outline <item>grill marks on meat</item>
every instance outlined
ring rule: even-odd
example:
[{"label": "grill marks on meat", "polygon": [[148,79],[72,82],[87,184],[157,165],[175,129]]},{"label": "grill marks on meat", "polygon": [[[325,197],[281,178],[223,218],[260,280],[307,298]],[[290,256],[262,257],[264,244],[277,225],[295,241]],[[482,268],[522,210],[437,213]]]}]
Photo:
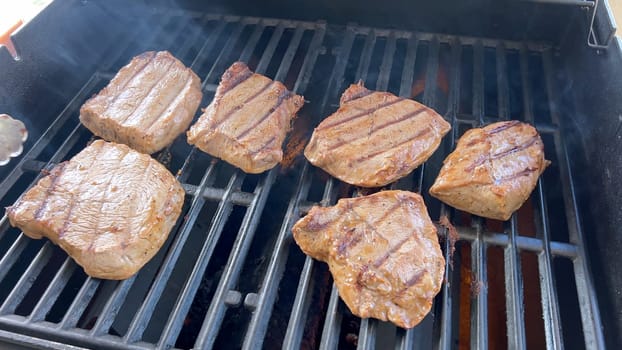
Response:
[{"label": "grill marks on meat", "polygon": [[366,187],[376,187],[385,185],[405,176],[430,157],[439,145],[442,138],[450,129],[450,125],[439,115],[431,109],[410,99],[404,99],[388,93],[368,90],[361,83],[351,85],[343,94],[340,101],[340,109],[320,123],[315,130],[305,151],[305,155],[310,162],[343,181],[355,185]]},{"label": "grill marks on meat", "polygon": [[7,211],[11,225],[21,228],[27,236],[37,239],[46,237],[66,251],[92,277],[111,279],[126,279],[136,273],[161,247],[181,212],[184,196],[182,187],[167,169],[149,156],[135,151],[124,145],[97,140],[67,162],[61,163],[43,178]]},{"label": "grill marks on meat", "polygon": [[544,156],[544,148],[541,138],[534,127],[518,121],[505,121],[467,131],[458,141],[456,148],[445,160],[440,173],[430,191],[433,196],[454,207],[477,215],[500,220],[506,220],[528,199],[536,184],[539,177],[549,163]]},{"label": "grill marks on meat", "polygon": [[368,196],[341,200],[333,207],[313,207],[307,216],[297,222],[292,230],[295,241],[306,254],[328,264],[341,297],[352,312],[359,317],[371,317],[390,321],[401,327],[410,328],[418,324],[430,310],[433,299],[440,289],[444,273],[444,261],[436,233],[436,228],[430,219],[422,198],[417,194],[405,191],[384,191]]},{"label": "grill marks on meat", "polygon": [[104,89],[85,103],[80,110],[80,121],[96,135],[110,141],[126,144],[140,152],[153,153],[162,149],[168,145],[189,126],[202,97],[200,80],[194,72],[166,51],[160,52],[146,52],[134,58],[129,64],[122,68]]},{"label": "grill marks on meat", "polygon": [[213,101],[187,133],[189,143],[195,145],[204,152],[224,160],[248,173],[260,173],[272,168],[282,160],[283,154],[281,146],[290,127],[290,122],[304,103],[303,97],[288,91],[283,84],[252,72],[243,62],[236,62],[224,73]]}]

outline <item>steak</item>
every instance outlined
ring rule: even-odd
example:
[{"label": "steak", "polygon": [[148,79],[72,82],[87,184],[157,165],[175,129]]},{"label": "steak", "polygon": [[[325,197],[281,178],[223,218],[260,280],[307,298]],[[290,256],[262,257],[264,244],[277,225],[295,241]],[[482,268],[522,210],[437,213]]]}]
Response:
[{"label": "steak", "polygon": [[338,200],[336,207],[313,207],[308,214],[293,226],[293,237],[305,254],[321,261],[327,262],[340,295],[353,314],[363,318],[371,317],[390,321],[400,327],[411,328],[418,324],[430,310],[433,299],[440,290],[444,275],[445,262],[438,241],[436,228],[428,216],[426,207],[420,195],[405,191],[383,191],[369,196]]},{"label": "steak", "polygon": [[159,151],[173,142],[175,138],[188,128],[201,101],[202,96],[200,80],[193,71],[166,51],[159,52],[146,52],[132,59],[130,63],[122,68],[105,88],[86,102],[80,109],[80,121],[96,135],[108,141],[126,144],[141,152],[149,154]]},{"label": "steak", "polygon": [[404,177],[429,158],[438,147],[442,138],[451,128],[449,124],[433,110],[413,100],[401,98],[386,92],[370,91],[359,82],[350,86],[342,95],[339,109],[320,123],[313,133],[304,153],[309,161],[340,180],[357,186],[370,187],[383,186]]},{"label": "steak", "polygon": [[222,159],[248,173],[260,173],[272,168],[283,159],[282,144],[290,127],[290,122],[304,103],[303,97],[291,92],[281,83],[270,79],[262,75],[254,73],[242,62],[236,62],[224,73],[218,87],[213,101],[187,133],[188,143],[195,145],[201,150],[211,155]]},{"label": "steak", "polygon": [[35,239],[46,237],[63,249],[92,277],[108,279],[126,279],[133,275],[155,255],[167,238],[181,211],[184,200],[184,189],[165,167],[149,156],[133,150],[125,145],[97,140],[68,161],[59,164],[21,197],[7,212],[11,225],[19,228],[28,236]]},{"label": "steak", "polygon": [[444,161],[441,171],[430,190],[430,194],[453,207],[476,215],[499,220],[508,220],[511,216],[529,197],[536,185],[538,178],[550,163],[545,159],[543,143],[536,129],[530,125],[517,121],[505,121],[492,124],[485,127],[468,130],[458,141],[456,148]]}]

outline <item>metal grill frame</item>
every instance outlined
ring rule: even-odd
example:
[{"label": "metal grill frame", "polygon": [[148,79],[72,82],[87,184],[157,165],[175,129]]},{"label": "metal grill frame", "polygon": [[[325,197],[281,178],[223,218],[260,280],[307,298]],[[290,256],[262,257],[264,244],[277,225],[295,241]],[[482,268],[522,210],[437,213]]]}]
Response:
[{"label": "metal grill frame", "polygon": [[[226,37],[226,42],[206,76],[202,77],[204,92],[215,92],[216,85],[206,83],[217,78],[231,62],[227,60],[245,25],[254,25],[254,32],[245,44],[240,59],[247,62],[266,27],[275,28],[256,68],[257,73],[265,73],[285,28],[295,31],[274,78],[281,81],[286,77],[305,29],[312,31],[313,35],[293,90],[304,94],[319,55],[333,55],[335,62],[321,102],[320,109],[327,116],[338,98],[355,38],[362,35],[366,38],[355,76],[377,90],[387,90],[397,39],[407,39],[408,45],[398,95],[409,98],[419,43],[425,43],[429,46],[423,103],[438,109],[435,93],[440,43],[451,47],[448,107],[444,116],[454,128],[449,137],[451,150],[458,136],[458,124],[480,125],[492,121],[484,116],[483,52],[485,47],[496,49],[499,116],[508,116],[509,93],[506,67],[506,49],[519,50],[525,120],[534,123],[528,76],[528,54],[535,51],[542,56],[552,124],[534,124],[540,133],[552,135],[559,164],[570,243],[551,241],[544,181],[540,180],[535,191],[542,228],[535,238],[518,234],[516,214],[512,217],[508,232],[487,232],[477,217],[472,227],[457,227],[460,240],[471,243],[472,267],[475,277],[485,285],[474,298],[471,308],[471,347],[481,349],[488,348],[486,268],[486,247],[498,246],[504,249],[508,344],[509,348],[526,348],[522,278],[518,254],[521,250],[537,253],[547,349],[564,347],[554,272],[552,261],[555,256],[572,259],[586,347],[602,349],[604,345],[600,316],[586,253],[572,175],[563,136],[559,126],[563,118],[556,113],[556,86],[553,80],[553,48],[540,43],[523,43],[362,27],[352,23],[344,28],[329,26],[324,22],[305,22],[172,11],[152,16],[164,16],[167,23],[177,16],[220,22],[204,42],[190,67],[199,66],[219,39]],[[44,345],[49,348],[68,348],[53,341],[61,341],[79,346],[128,349],[167,348],[173,346],[233,206],[240,205],[247,208],[227,264],[195,344],[196,348],[212,348],[228,308],[242,304],[252,314],[243,343],[243,349],[257,348],[263,342],[287,262],[289,249],[296,249],[290,230],[293,223],[313,205],[332,205],[337,200],[337,179],[325,181],[321,203],[307,201],[314,168],[305,161],[286,211],[260,289],[243,297],[235,288],[267,198],[278,175],[278,168],[261,176],[253,192],[243,192],[240,188],[246,174],[237,170],[224,188],[213,187],[217,159],[209,164],[198,186],[186,183],[197,151],[194,147],[187,156],[178,177],[190,199],[186,217],[181,219],[173,241],[145,299],[122,337],[107,334],[137,276],[120,282],[109,297],[94,326],[88,330],[75,327],[100,284],[100,280],[87,278],[61,322],[55,324],[44,319],[77,266],[70,258],[66,259],[30,315],[25,317],[14,313],[55,249],[49,241],[45,243],[0,307],[0,339],[28,345]],[[116,50],[99,73],[92,76],[0,186],[0,198],[4,197],[23,174],[40,172],[64,160],[81,135],[89,132],[77,122],[64,142],[46,162],[37,160],[52,138],[70,121],[77,121],[78,108],[98,84],[112,77],[111,66],[125,50]],[[197,261],[178,298],[157,343],[145,343],[142,338],[197,216],[207,201],[218,201],[218,206]],[[396,329],[396,349],[419,348],[428,345],[445,349],[453,348],[456,303],[451,286],[446,283],[434,302],[439,304],[420,326],[410,330]],[[283,348],[299,348],[304,331],[305,320],[310,310],[313,269],[317,262],[307,258],[302,269],[283,344]],[[467,119],[458,113],[462,47],[473,46],[473,119]],[[343,305],[333,285],[322,330],[320,349],[335,349],[339,343]],[[0,281],[4,278],[30,240],[21,233],[0,261]],[[358,349],[375,348],[379,321],[361,320]],[[376,85],[367,81],[373,49],[378,38],[387,39]],[[342,32],[339,45],[328,53],[324,44],[327,32]],[[445,280],[452,281],[455,273],[449,262],[450,243],[446,238],[443,249],[447,262]],[[156,32],[151,40],[163,48],[170,46],[177,35],[170,34],[160,41],[162,32]],[[422,190],[426,171],[425,163],[417,173],[414,188]],[[8,232],[8,220],[5,214],[0,221],[0,239]],[[178,50],[184,52],[201,36],[199,31]],[[441,215],[451,215],[452,209],[441,204]],[[236,24],[233,31],[225,33],[226,24]],[[431,344],[429,334],[440,335]],[[176,23],[176,30],[183,28],[185,23]],[[441,228],[441,237],[448,233]]]}]

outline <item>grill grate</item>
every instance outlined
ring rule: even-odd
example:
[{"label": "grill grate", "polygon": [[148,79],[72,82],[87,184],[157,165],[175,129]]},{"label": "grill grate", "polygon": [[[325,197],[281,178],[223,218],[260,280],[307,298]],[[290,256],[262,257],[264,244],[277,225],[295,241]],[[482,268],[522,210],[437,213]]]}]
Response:
[{"label": "grill grate", "polygon": [[[521,253],[536,253],[543,324],[547,348],[560,348],[575,335],[564,329],[565,321],[556,274],[558,260],[568,261],[576,286],[563,285],[577,292],[577,312],[581,317],[584,342],[587,348],[605,348],[599,314],[585,250],[571,173],[556,106],[552,48],[542,44],[511,42],[360,27],[352,23],[344,28],[317,23],[181,12],[154,13],[140,25],[146,30],[158,28],[147,41],[137,35],[123,39],[111,51],[100,72],[93,75],[0,186],[0,199],[8,205],[39,177],[39,173],[78,152],[90,138],[90,134],[78,121],[78,109],[88,96],[99,90],[130,57],[148,49],[168,49],[201,75],[205,96],[202,107],[211,100],[221,74],[235,59],[242,59],[258,72],[274,77],[313,102],[304,107],[298,121],[309,130],[337,106],[340,93],[349,83],[361,79],[367,86],[414,98],[439,111],[454,127],[434,156],[411,175],[391,187],[423,192],[433,218],[449,215],[459,232],[458,248],[463,247],[470,253],[472,278],[480,287],[471,297],[468,319],[471,328],[465,335],[458,326],[464,306],[459,303],[461,272],[460,248],[450,264],[451,240],[442,241],[447,261],[445,283],[430,314],[417,328],[406,331],[375,320],[359,320],[347,312],[323,265],[303,256],[292,240],[290,228],[313,204],[330,205],[355,190],[305,163],[288,171],[273,170],[261,175],[248,175],[197,151],[179,140],[156,156],[177,174],[187,193],[183,216],[158,255],[139,274],[125,281],[103,281],[87,277],[75,263],[50,242],[33,241],[9,227],[6,215],[0,220],[0,291],[0,329],[0,340],[59,347],[59,342],[88,347],[139,349],[193,346],[197,348],[230,346],[251,349],[260,345],[298,348],[304,345],[326,349],[354,346],[364,350],[393,344],[398,349],[439,347],[447,350],[466,337],[473,349],[505,344],[490,344],[489,323],[489,247],[503,248],[508,348],[527,348],[524,284],[528,277],[521,272]],[[494,223],[458,212],[429,197],[426,190],[438,172],[442,160],[465,129],[512,116],[535,124],[545,140],[547,156],[554,157],[554,165],[544,174],[530,200],[534,209],[528,214],[535,223],[535,232],[525,232],[516,213],[508,224]],[[240,340],[228,334],[224,344],[219,337],[233,328]],[[532,60],[539,61],[543,75],[534,74]],[[192,320],[188,317],[199,308],[200,319]],[[191,334],[187,340],[181,339],[184,332]]]}]

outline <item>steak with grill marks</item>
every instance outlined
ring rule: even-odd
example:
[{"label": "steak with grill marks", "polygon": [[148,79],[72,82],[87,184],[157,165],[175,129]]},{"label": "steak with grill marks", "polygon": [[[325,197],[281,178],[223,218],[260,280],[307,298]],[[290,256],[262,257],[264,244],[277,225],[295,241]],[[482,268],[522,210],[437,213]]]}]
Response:
[{"label": "steak with grill marks", "polygon": [[413,100],[401,98],[386,92],[370,91],[360,83],[351,85],[342,95],[339,109],[320,123],[314,131],[310,141],[303,153],[310,162],[343,181],[357,186],[370,187],[383,186],[404,177],[429,158],[438,147],[442,138],[451,128],[449,124],[433,110]]},{"label": "steak with grill marks", "polygon": [[108,141],[126,144],[141,152],[150,154],[160,150],[173,142],[175,138],[188,128],[201,101],[202,96],[200,80],[193,71],[166,51],[160,52],[146,52],[132,59],[130,63],[121,69],[118,73],[104,89],[85,103],[80,109],[80,121],[96,135]]},{"label": "steak with grill marks", "polygon": [[340,295],[353,314],[364,318],[371,317],[383,320],[388,320],[401,327],[410,328],[418,324],[429,312],[434,298],[439,291],[443,280],[445,263],[438,241],[436,228],[428,216],[426,207],[420,195],[405,191],[384,191],[368,196],[339,200],[335,207],[313,207],[307,215],[296,223],[292,230],[295,241],[306,254],[316,259],[327,262]]},{"label": "steak with grill marks", "polygon": [[224,73],[218,87],[213,101],[187,133],[188,143],[193,144],[203,151],[224,160],[248,173],[260,173],[272,168],[283,159],[282,144],[290,127],[290,122],[304,103],[303,97],[291,92],[281,83],[270,79],[262,75],[254,73],[242,62],[236,62]]},{"label": "steak with grill marks", "polygon": [[430,194],[453,207],[476,215],[499,220],[508,220],[511,216],[529,197],[536,185],[538,178],[550,163],[545,159],[543,143],[536,129],[530,125],[517,121],[505,121],[492,124],[485,127],[468,130],[458,141],[456,148],[444,161],[441,171],[430,190]]},{"label": "steak with grill marks", "polygon": [[59,164],[29,190],[7,211],[11,225],[18,227],[28,236],[35,239],[46,237],[66,251],[92,277],[108,279],[126,279],[133,275],[155,255],[167,238],[181,211],[184,200],[184,189],[166,168],[148,155],[135,151],[125,145],[97,140],[68,161]]}]

